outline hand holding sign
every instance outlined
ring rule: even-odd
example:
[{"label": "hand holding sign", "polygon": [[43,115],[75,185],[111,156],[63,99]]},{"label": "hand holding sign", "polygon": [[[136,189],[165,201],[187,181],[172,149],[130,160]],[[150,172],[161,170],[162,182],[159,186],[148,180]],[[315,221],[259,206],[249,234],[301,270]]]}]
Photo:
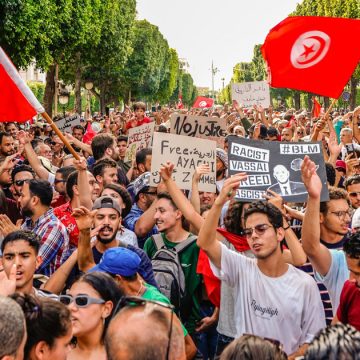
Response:
[{"label": "hand holding sign", "polygon": [[195,171],[193,175],[193,181],[197,183],[200,181],[202,175],[209,174],[210,172],[210,168],[208,164],[203,164],[199,166],[198,166]]},{"label": "hand holding sign", "polygon": [[159,172],[161,177],[164,182],[169,181],[167,180],[171,179],[174,168],[175,165],[172,163],[168,161],[167,160],[166,164],[161,164],[161,166]]},{"label": "hand holding sign", "polygon": [[215,201],[216,204],[222,206],[228,201],[234,198],[236,194],[236,191],[239,187],[241,182],[247,179],[247,174],[245,173],[238,173],[225,180],[224,184],[220,193],[217,197]]},{"label": "hand holding sign", "polygon": [[320,178],[316,172],[316,166],[314,162],[310,160],[309,156],[305,156],[303,161],[301,167],[302,180],[308,192],[309,196],[309,197],[316,198],[320,198],[322,186],[322,182],[321,182]]}]

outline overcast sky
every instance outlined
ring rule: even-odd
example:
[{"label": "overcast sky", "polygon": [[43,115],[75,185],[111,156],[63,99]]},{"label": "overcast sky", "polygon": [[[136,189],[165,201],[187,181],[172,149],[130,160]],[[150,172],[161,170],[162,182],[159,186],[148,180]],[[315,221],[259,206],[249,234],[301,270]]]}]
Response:
[{"label": "overcast sky", "polygon": [[233,66],[237,63],[243,61],[251,61],[254,45],[263,43],[269,30],[295,10],[296,6],[302,0],[182,0],[137,0],[138,18],[147,20],[158,27],[168,41],[169,45],[177,50],[179,57],[186,58],[190,66],[190,72],[197,86],[211,87],[211,60],[219,71],[215,77],[215,89],[220,89],[222,85],[221,78],[225,78],[225,86],[229,81],[232,75]]}]

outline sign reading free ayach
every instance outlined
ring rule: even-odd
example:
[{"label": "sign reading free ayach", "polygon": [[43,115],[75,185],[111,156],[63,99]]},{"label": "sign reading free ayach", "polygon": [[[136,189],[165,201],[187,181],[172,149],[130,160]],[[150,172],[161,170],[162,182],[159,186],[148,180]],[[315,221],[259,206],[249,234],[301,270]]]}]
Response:
[{"label": "sign reading free ayach", "polygon": [[263,200],[263,195],[267,190],[271,190],[281,195],[286,202],[303,202],[307,200],[307,191],[301,179],[301,164],[305,155],[309,156],[317,165],[317,172],[321,179],[323,185],[321,195],[321,201],[326,201],[329,199],[325,166],[320,142],[307,143],[303,142],[277,142],[253,140],[246,139],[235,136],[229,136],[228,158],[229,164],[228,170],[230,175],[245,171],[248,175],[246,180],[242,182],[236,194],[236,198],[242,201]]},{"label": "sign reading free ayach", "polygon": [[191,190],[193,172],[194,173],[197,166],[205,163],[209,165],[210,173],[201,177],[199,184],[199,190],[207,192],[216,192],[216,142],[214,141],[195,138],[171,134],[155,132],[153,137],[152,158],[150,184],[152,186],[156,186],[160,183],[161,179],[159,172],[161,165],[169,161],[175,165],[173,173],[173,179],[181,189],[187,190]]},{"label": "sign reading free ayach", "polygon": [[178,114],[174,113],[171,117],[171,122],[170,133],[180,135],[186,135],[192,137],[196,137],[204,139],[212,140],[216,141],[219,147],[223,147],[225,136],[227,135],[226,128],[226,120],[216,117],[195,116],[182,114]]}]

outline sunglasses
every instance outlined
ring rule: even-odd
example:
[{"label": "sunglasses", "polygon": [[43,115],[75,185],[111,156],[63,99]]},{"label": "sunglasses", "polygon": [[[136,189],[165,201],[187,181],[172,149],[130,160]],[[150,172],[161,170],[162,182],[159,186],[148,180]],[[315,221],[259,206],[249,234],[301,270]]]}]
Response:
[{"label": "sunglasses", "polygon": [[54,182],[54,184],[57,184],[62,182],[65,183],[68,181],[66,180],[55,179]]},{"label": "sunglasses", "polygon": [[170,324],[168,334],[168,341],[165,360],[168,360],[169,358],[171,339],[172,335],[173,319],[174,311],[175,307],[172,305],[153,300],[149,300],[134,296],[123,296],[117,304],[113,313],[112,318],[122,309],[126,307],[137,306],[145,306],[152,305],[159,306],[166,309],[170,310],[171,312]]},{"label": "sunglasses", "polygon": [[83,308],[88,306],[92,304],[103,304],[106,302],[102,299],[94,298],[90,297],[87,295],[78,295],[74,297],[70,295],[60,295],[59,297],[59,301],[65,305],[69,305],[74,301],[76,306],[80,308]]},{"label": "sunglasses", "polygon": [[259,224],[252,228],[247,228],[243,229],[243,235],[249,238],[252,236],[254,230],[256,234],[260,236],[264,234],[266,231],[268,229],[274,226],[266,224]]}]

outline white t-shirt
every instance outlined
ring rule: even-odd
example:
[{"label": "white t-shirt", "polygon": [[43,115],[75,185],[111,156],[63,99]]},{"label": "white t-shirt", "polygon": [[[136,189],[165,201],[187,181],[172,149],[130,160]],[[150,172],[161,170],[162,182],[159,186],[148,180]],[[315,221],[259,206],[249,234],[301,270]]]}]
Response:
[{"label": "white t-shirt", "polygon": [[211,268],[215,275],[234,288],[235,305],[236,338],[245,333],[271,338],[280,341],[286,353],[290,355],[305,343],[310,343],[317,332],[326,326],[323,308],[319,292],[315,281],[307,274],[289,265],[286,273],[280,277],[272,278],[263,274],[257,266],[257,260],[248,258],[228,249],[225,245],[221,244],[222,249],[221,262],[221,272],[215,265],[210,262]]}]

